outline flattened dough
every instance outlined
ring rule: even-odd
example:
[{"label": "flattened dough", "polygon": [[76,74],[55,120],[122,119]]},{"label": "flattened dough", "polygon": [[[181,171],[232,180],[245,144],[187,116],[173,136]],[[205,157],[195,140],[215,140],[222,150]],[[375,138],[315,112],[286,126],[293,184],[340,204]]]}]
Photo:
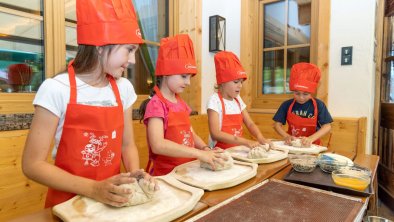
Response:
[{"label": "flattened dough", "polygon": [[[215,161],[215,165],[216,171],[226,170],[231,168],[232,167],[234,163],[233,162],[233,158],[232,158],[230,153],[226,151],[220,154],[224,162],[224,164],[223,166],[216,162]],[[205,162],[200,161],[200,166],[201,168],[205,168],[211,170],[213,170],[210,164],[209,164]],[[223,159],[227,158],[227,160],[225,160]]]},{"label": "flattened dough", "polygon": [[121,206],[132,206],[142,204],[150,201],[153,199],[155,191],[154,188],[154,184],[149,184],[149,182],[143,182],[146,180],[142,179],[139,179],[139,180],[129,184],[123,184],[119,186],[124,187],[131,189],[132,193],[126,197],[130,198],[128,199],[130,200]]}]

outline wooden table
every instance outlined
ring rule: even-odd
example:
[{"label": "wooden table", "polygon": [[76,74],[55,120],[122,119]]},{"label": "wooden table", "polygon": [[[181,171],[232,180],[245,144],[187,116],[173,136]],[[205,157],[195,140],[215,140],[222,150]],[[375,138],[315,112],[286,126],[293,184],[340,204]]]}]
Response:
[{"label": "wooden table", "polygon": [[[282,160],[274,163],[258,165],[257,176],[237,186],[221,190],[211,191],[206,192],[197,204],[192,211],[174,221],[183,221],[207,209],[220,203],[229,198],[234,196],[255,185],[267,179],[277,179],[282,180],[292,167],[287,160]],[[374,213],[377,209],[377,178],[376,173],[379,160],[379,156],[362,154],[355,155],[354,153],[337,153],[349,157],[357,164],[370,169],[372,174],[373,187],[375,194],[369,198],[362,198],[364,202],[369,202],[369,209]],[[37,221],[48,222],[58,222],[61,220],[53,215],[51,209],[43,209],[43,210],[12,220],[12,222],[22,222],[26,221],[33,222]]]}]

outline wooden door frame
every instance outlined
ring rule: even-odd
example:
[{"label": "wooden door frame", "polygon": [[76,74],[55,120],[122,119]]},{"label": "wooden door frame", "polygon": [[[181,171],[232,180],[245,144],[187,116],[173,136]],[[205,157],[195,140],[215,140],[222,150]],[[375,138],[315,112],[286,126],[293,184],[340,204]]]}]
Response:
[{"label": "wooden door frame", "polygon": [[385,1],[383,0],[376,0],[376,6],[375,35],[375,53],[374,57],[375,63],[375,93],[374,106],[373,123],[372,154],[378,155],[379,133],[380,124],[381,98],[381,93],[382,89],[381,82],[383,73],[386,72],[384,64],[384,52],[386,51],[387,39],[388,35],[387,31],[388,25],[388,18],[384,17]]}]

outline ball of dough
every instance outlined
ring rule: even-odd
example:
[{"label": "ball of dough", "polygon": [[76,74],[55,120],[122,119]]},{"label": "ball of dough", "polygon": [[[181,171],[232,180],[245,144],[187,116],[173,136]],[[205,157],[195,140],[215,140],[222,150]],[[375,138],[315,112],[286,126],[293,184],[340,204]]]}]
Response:
[{"label": "ball of dough", "polygon": [[267,150],[269,147],[269,145],[267,144],[263,144],[265,145],[258,146],[250,150],[248,154],[247,158],[252,159],[257,159],[266,158],[268,157]]},{"label": "ball of dough", "polygon": [[139,180],[129,184],[121,184],[120,187],[123,187],[128,188],[132,190],[132,193],[128,195],[127,196],[129,200],[121,206],[132,206],[142,204],[151,201],[153,198],[155,193],[154,186],[150,186],[149,182],[144,180],[145,179],[139,179]]},{"label": "ball of dough", "polygon": [[[218,171],[230,169],[233,165],[233,159],[231,156],[229,152],[225,151],[224,152],[220,154],[223,161],[224,162],[223,165],[220,164],[216,162],[214,162],[216,170],[214,171]],[[211,170],[213,170],[210,164],[209,164],[205,162],[200,161],[200,166],[201,168],[205,168]],[[228,160],[225,160],[226,159]]]},{"label": "ball of dough", "polygon": [[294,147],[301,148],[303,147],[301,140],[302,139],[296,139],[291,141],[291,145]]}]

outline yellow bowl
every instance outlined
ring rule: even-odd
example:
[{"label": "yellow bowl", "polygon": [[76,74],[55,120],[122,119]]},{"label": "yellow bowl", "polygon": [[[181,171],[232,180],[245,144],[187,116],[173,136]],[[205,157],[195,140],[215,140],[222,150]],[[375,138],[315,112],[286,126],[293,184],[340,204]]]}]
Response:
[{"label": "yellow bowl", "polygon": [[333,171],[332,174],[332,178],[335,184],[341,186],[347,187],[353,189],[363,191],[367,188],[370,183],[370,172],[365,170],[353,167],[346,167]]}]

